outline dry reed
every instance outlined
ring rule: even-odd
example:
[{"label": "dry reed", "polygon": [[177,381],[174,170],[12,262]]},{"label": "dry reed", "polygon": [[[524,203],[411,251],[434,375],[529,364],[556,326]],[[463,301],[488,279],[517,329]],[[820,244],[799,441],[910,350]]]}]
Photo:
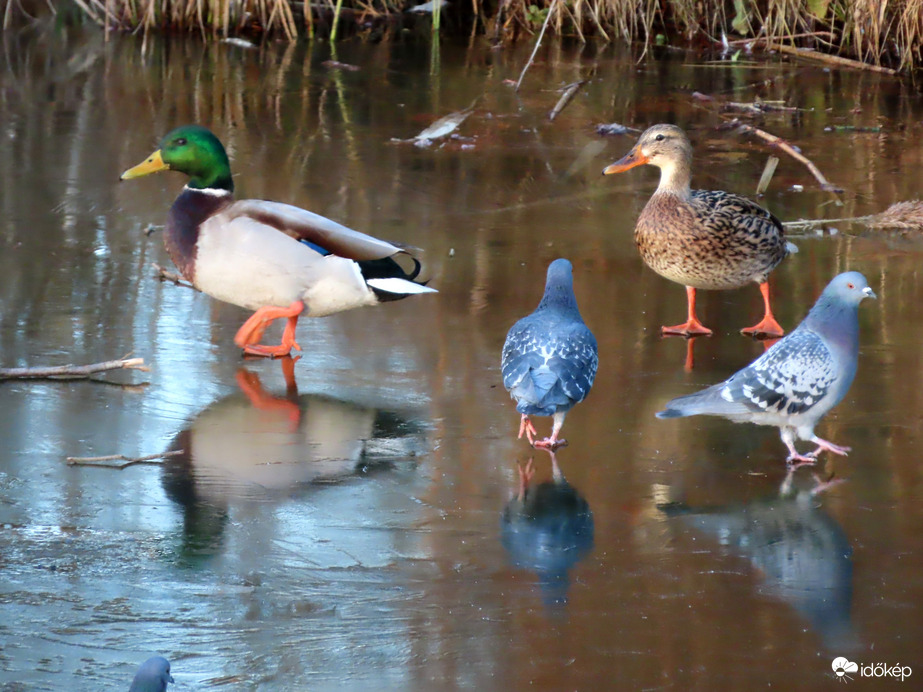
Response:
[{"label": "dry reed", "polygon": [[[568,0],[559,3],[554,0],[502,0],[498,3],[475,0],[456,4],[452,12],[463,21],[454,25],[462,30],[479,22],[497,39],[532,38],[549,14],[548,31],[585,40],[591,35],[606,40],[642,41],[646,44],[675,40],[715,43],[727,36],[751,39],[753,46],[780,44],[797,46],[853,58],[872,65],[888,65],[906,71],[923,65],[923,0],[736,0],[732,3],[703,3],[692,0]],[[301,31],[313,37],[318,18],[333,19],[333,27],[338,27],[346,14],[355,19],[397,18],[414,0],[358,0],[329,0],[313,3],[290,0],[73,0],[92,21],[109,28],[151,31],[196,31],[202,34],[278,33],[292,41]],[[436,31],[439,13],[428,15]]]}]

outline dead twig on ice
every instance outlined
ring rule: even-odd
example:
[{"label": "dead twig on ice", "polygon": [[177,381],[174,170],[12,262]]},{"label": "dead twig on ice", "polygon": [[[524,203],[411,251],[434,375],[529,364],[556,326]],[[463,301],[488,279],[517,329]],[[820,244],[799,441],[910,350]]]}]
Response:
[{"label": "dead twig on ice", "polygon": [[557,117],[571,101],[579,90],[589,80],[585,79],[570,84],[564,87],[562,95],[554,107],[548,115],[548,119],[552,121]]},{"label": "dead twig on ice", "polygon": [[147,372],[151,369],[144,365],[143,358],[129,358],[102,362],[79,366],[71,365],[43,367],[17,368],[0,368],[0,380],[9,379],[84,379],[96,373],[120,369],[132,369]]},{"label": "dead twig on ice", "polygon": [[755,127],[735,119],[731,124],[738,127],[742,132],[751,133],[770,143],[772,145],[780,149],[805,165],[820,184],[824,190],[836,193],[842,193],[843,189],[829,182],[824,176],[814,163],[789,143],[777,136]]},{"label": "dead twig on ice", "polygon": [[[161,453],[148,455],[139,457],[129,457],[121,454],[90,457],[66,457],[67,464],[71,466],[76,465],[105,468],[121,470],[137,464],[159,464],[168,457],[176,456],[184,453],[184,450],[174,450]],[[122,461],[126,463],[116,464],[104,463],[109,461]]]},{"label": "dead twig on ice", "polygon": [[184,280],[182,276],[168,270],[155,262],[152,262],[152,266],[156,271],[156,278],[162,281],[170,281],[176,285],[194,289],[197,290],[193,285]]},{"label": "dead twig on ice", "polygon": [[884,211],[877,214],[864,216],[790,221],[782,223],[787,229],[805,230],[837,223],[861,223],[870,228],[877,229],[918,230],[923,229],[923,201],[915,200],[895,203],[890,206]]},{"label": "dead twig on ice", "polygon": [[802,49],[767,41],[766,48],[784,54],[837,66],[877,72],[890,75],[896,75],[897,71],[893,69],[861,62],[835,55],[823,53],[809,49]]}]

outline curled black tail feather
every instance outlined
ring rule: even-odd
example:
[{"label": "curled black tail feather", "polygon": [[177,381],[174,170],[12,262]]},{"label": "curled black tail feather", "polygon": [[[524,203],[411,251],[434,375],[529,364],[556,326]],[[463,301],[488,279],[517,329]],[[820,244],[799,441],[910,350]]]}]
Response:
[{"label": "curled black tail feather", "polygon": [[[403,279],[421,285],[426,285],[429,281],[414,281],[421,271],[422,265],[418,258],[407,255],[401,255],[409,258],[413,263],[412,269],[408,272],[392,257],[373,260],[357,261],[364,279],[367,281],[371,279],[385,279],[392,278]],[[395,294],[370,286],[380,302],[388,302],[405,298],[410,294]]]}]

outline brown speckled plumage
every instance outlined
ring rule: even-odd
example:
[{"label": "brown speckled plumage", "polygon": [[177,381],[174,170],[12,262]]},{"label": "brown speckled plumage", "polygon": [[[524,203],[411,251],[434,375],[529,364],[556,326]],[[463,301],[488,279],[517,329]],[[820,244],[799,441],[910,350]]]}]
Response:
[{"label": "brown speckled plumage", "polygon": [[686,199],[672,192],[655,192],[638,219],[634,236],[642,258],[648,266],[664,277],[681,284],[702,289],[721,290],[738,288],[750,282],[762,283],[787,254],[784,232],[780,222],[768,212],[746,198],[726,192],[693,190]]},{"label": "brown speckled plumage", "polygon": [[[770,273],[789,252],[781,222],[766,210],[747,198],[727,192],[690,190],[692,149],[684,132],[675,125],[654,125],[643,133],[634,148],[623,158],[606,169],[605,173],[616,173],[646,163],[661,169],[660,183],[638,219],[634,236],[642,258],[648,266],[662,276],[692,289],[724,290],[738,288],[752,281],[764,286]],[[694,318],[694,291],[690,295],[690,325],[696,323],[701,330],[694,332],[664,328],[672,333],[709,333]],[[763,291],[766,299],[767,318],[771,318],[767,286]],[[751,328],[748,332],[769,333],[775,331]]]}]

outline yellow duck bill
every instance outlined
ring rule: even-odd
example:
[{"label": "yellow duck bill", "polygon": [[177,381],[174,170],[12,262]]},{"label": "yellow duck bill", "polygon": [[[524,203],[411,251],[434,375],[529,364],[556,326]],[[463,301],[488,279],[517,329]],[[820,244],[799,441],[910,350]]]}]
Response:
[{"label": "yellow duck bill", "polygon": [[167,170],[171,167],[163,161],[160,148],[151,154],[145,161],[127,170],[121,174],[120,180],[128,180],[140,177],[164,170]]}]

